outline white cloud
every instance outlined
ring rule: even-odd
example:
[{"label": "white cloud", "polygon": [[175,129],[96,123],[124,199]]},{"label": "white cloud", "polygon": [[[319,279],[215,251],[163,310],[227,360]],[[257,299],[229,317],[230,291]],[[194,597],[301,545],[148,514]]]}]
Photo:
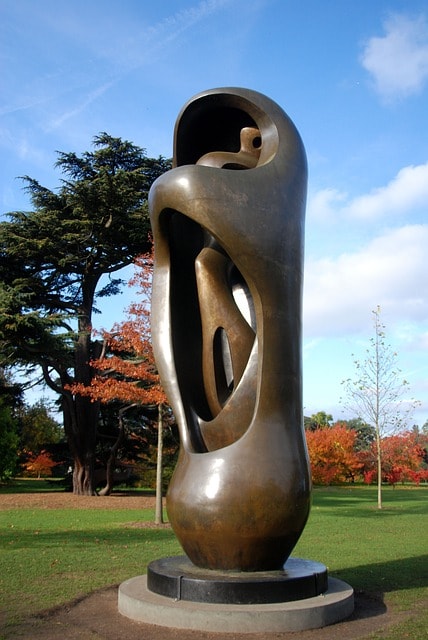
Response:
[{"label": "white cloud", "polygon": [[346,201],[348,195],[334,188],[326,188],[309,195],[307,204],[308,216],[314,217],[318,220],[327,222],[336,219],[338,205]]},{"label": "white cloud", "polygon": [[337,257],[306,261],[304,300],[304,325],[307,338],[327,335],[336,337],[350,333],[357,333],[367,328],[367,320],[371,311],[379,304],[397,322],[405,320],[416,322],[428,322],[428,286],[426,252],[428,244],[428,224],[423,225],[410,225],[390,231],[374,239],[359,251],[352,253],[345,253]]},{"label": "white cloud", "polygon": [[350,199],[347,194],[332,188],[323,189],[312,195],[308,201],[308,215],[317,220],[325,222],[340,219],[350,219],[364,221],[376,221],[383,218],[389,219],[393,216],[399,216],[419,208],[424,208],[428,210],[428,162],[421,165],[403,167],[392,180],[385,186],[377,187],[369,193]]},{"label": "white cloud", "polygon": [[361,60],[362,65],[371,75],[374,81],[377,92],[386,100],[403,97],[420,92],[428,79],[428,26],[423,15],[413,19],[402,15],[393,15],[384,23],[385,35],[381,37],[372,37],[365,44]]},{"label": "white cloud", "polygon": [[408,166],[401,169],[398,173],[386,186],[374,189],[371,193],[356,198],[345,207],[345,213],[353,217],[363,219],[375,219],[405,212],[417,207],[424,206],[428,209],[428,163],[416,166]]}]

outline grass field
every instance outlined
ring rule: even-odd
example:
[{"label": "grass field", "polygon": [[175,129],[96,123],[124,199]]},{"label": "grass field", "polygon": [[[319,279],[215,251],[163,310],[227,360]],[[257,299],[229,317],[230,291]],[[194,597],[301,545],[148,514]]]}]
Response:
[{"label": "grass field", "polygon": [[[148,562],[159,557],[182,553],[171,529],[140,526],[153,520],[154,515],[151,509],[125,509],[121,507],[121,497],[116,498],[117,507],[104,509],[101,502],[97,502],[97,508],[49,508],[49,495],[44,507],[32,508],[30,496],[26,496],[25,506],[0,510],[0,602],[9,624],[13,624],[26,616],[65,602],[102,587],[118,583],[130,577],[144,573]],[[427,543],[428,487],[386,487],[384,491],[384,510],[376,509],[376,489],[364,486],[319,488],[314,489],[311,518],[293,555],[319,561],[327,565],[329,573],[350,583],[356,590],[383,595],[386,604],[396,609],[411,612],[404,623],[388,630],[388,635],[372,635],[383,640],[420,639],[427,638],[428,618],[428,566]],[[56,485],[22,480],[20,484],[0,489],[0,494],[15,492],[31,493],[42,489],[57,490]]]}]

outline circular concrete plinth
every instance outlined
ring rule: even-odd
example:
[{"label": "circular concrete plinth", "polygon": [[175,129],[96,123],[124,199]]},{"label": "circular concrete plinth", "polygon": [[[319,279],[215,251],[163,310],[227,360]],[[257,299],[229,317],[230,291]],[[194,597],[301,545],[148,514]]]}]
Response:
[{"label": "circular concrete plinth", "polygon": [[147,590],[147,576],[137,576],[122,583],[119,588],[118,601],[119,612],[134,621],[166,627],[203,631],[245,633],[299,631],[324,627],[344,619],[353,613],[354,606],[353,590],[348,584],[333,578],[328,578],[328,589],[324,594],[302,600],[281,603],[241,605],[203,603],[172,599]]}]

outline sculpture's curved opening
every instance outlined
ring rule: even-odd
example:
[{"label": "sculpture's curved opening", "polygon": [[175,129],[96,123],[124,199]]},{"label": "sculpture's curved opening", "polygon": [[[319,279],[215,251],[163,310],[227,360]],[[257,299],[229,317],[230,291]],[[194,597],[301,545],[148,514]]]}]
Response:
[{"label": "sculpture's curved opening", "polygon": [[[256,337],[256,325],[254,303],[247,282],[229,256],[208,231],[185,215],[177,211],[166,209],[160,214],[160,222],[169,247],[171,280],[169,294],[172,358],[176,362],[177,380],[186,410],[191,440],[195,451],[213,449],[200,432],[200,425],[217,425],[223,411],[228,405],[228,412],[236,413],[235,394],[245,373],[248,386],[248,378],[256,379],[254,348]],[[230,441],[240,437],[249,425],[255,402],[255,393],[251,392],[246,402],[246,409],[235,416],[233,433],[228,436]]]},{"label": "sculpture's curved opening", "polygon": [[191,110],[183,116],[180,126],[178,135],[182,141],[177,149],[176,165],[196,164],[199,158],[208,153],[221,150],[236,153],[240,150],[240,131],[246,127],[257,127],[256,123],[245,111],[232,107],[216,106],[208,110]]},{"label": "sculpture's curved opening", "polygon": [[[266,163],[274,157],[278,147],[278,131],[273,121],[266,112],[243,96],[232,93],[211,93],[197,97],[185,107],[176,124],[174,146],[174,166],[196,164],[201,157],[209,153],[221,151],[231,153],[239,152],[241,145],[240,139],[241,131],[248,127],[258,129],[259,133],[253,140],[254,149],[261,149],[259,166]],[[236,170],[249,167],[232,162],[233,166],[224,166],[223,168]]]}]

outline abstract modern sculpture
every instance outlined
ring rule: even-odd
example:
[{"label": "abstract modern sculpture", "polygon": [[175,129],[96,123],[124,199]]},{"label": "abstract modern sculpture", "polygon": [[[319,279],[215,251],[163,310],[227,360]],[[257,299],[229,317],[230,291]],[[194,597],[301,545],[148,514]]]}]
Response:
[{"label": "abstract modern sculpture", "polygon": [[181,445],[179,458],[167,495],[168,516],[177,537],[190,560],[198,567],[219,570],[264,571],[282,568],[304,528],[310,509],[310,475],[303,428],[301,356],[301,314],[304,220],[307,174],[305,151],[299,135],[291,120],[274,102],[259,93],[243,89],[220,89],[203,92],[186,103],[176,122],[174,146],[174,168],[155,181],[149,196],[155,248],[155,263],[152,310],[152,337],[159,373],[180,428]]},{"label": "abstract modern sculpture", "polygon": [[354,608],[352,587],[329,576],[325,565],[289,556],[306,524],[310,506],[310,475],[303,427],[301,359],[301,313],[304,217],[307,174],[305,152],[298,132],[286,114],[273,102],[259,93],[243,89],[227,88],[202,92],[183,107],[175,125],[174,168],[153,183],[149,199],[155,247],[155,264],[152,304],[152,338],[159,372],[180,429],[181,444],[179,457],[167,494],[168,518],[187,556],[177,556],[151,561],[145,574],[127,580],[119,586],[118,611],[135,620],[167,627],[236,633],[296,631],[327,626],[350,615]]}]

